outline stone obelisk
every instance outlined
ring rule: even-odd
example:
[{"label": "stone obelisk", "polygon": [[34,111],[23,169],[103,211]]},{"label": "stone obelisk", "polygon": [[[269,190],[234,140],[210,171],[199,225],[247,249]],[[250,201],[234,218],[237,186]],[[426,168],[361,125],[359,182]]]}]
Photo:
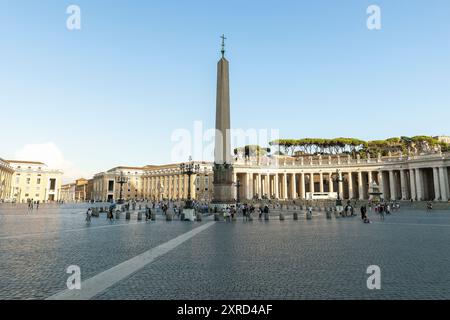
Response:
[{"label": "stone obelisk", "polygon": [[218,63],[217,70],[217,86],[216,109],[216,126],[215,139],[214,162],[214,190],[213,203],[225,205],[229,205],[234,203],[233,194],[233,182],[232,177],[233,173],[231,157],[230,124],[230,106],[229,83],[229,63],[225,57],[225,45],[224,41],[226,38],[222,34],[222,56]]}]

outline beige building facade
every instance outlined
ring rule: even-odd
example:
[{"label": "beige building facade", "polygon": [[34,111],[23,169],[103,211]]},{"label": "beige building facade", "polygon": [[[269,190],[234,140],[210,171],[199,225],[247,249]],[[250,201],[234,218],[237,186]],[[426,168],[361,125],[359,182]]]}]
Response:
[{"label": "beige building facade", "polygon": [[143,194],[142,177],[144,173],[144,167],[136,167],[120,166],[111,169],[105,172],[98,173],[93,177],[92,188],[92,193],[91,200],[98,201],[117,201],[120,197],[120,191],[121,187],[117,180],[120,175],[123,174],[127,181],[123,186],[123,199],[128,200],[134,200],[143,199]]},{"label": "beige building facade", "polygon": [[12,179],[14,172],[14,170],[12,166],[6,161],[1,158],[0,159],[0,202],[9,201],[13,200],[12,199],[11,194],[11,189]]},{"label": "beige building facade", "polygon": [[212,200],[213,192],[213,176],[212,163],[208,162],[200,162],[194,161],[193,165],[199,165],[199,171],[190,177],[182,172],[180,168],[180,164],[173,164],[157,166],[151,166],[145,167],[145,171],[142,177],[143,181],[143,195],[145,199],[160,201],[161,200],[178,200],[187,199],[189,190],[191,195],[191,199],[195,199],[204,202],[208,202]]},{"label": "beige building facade", "polygon": [[11,183],[11,197],[17,202],[23,203],[29,200],[44,202],[51,202],[60,200],[61,183],[63,173],[59,170],[48,168],[47,165],[41,162],[26,161],[6,160],[14,170]]},{"label": "beige building facade", "polygon": [[[233,162],[233,195],[235,200],[246,201],[260,199],[274,199],[282,201],[308,200],[320,197],[367,200],[371,198],[370,187],[375,182],[379,187],[384,200],[446,201],[450,200],[450,153],[437,153],[401,155],[363,159],[344,156],[287,157],[283,156],[263,156],[256,158],[235,158]],[[96,175],[93,180],[93,198],[97,201],[118,200],[120,186],[115,181],[122,171],[131,181],[124,185],[124,199],[173,200],[187,199],[189,179],[180,169],[180,164],[169,164],[158,166],[132,167],[118,167]],[[193,162],[200,166],[200,171],[191,177],[191,198],[204,202],[213,201],[213,164],[209,162]]]}]

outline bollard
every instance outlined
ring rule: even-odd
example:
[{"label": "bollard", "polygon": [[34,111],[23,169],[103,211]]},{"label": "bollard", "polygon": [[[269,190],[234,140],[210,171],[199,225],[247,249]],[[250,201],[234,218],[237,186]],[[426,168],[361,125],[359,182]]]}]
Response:
[{"label": "bollard", "polygon": [[126,220],[130,220],[130,213],[128,210],[126,213]]},{"label": "bollard", "polygon": [[215,213],[214,216],[214,221],[220,221],[220,215],[217,213]]},{"label": "bollard", "polygon": [[312,218],[312,214],[308,211],[306,215],[307,220],[311,220]]},{"label": "bollard", "polygon": [[284,214],[282,213],[279,214],[279,219],[280,221],[284,221],[285,219]]},{"label": "bollard", "polygon": [[299,213],[295,212],[293,214],[293,220],[298,220],[298,214]]},{"label": "bollard", "polygon": [[141,205],[139,205],[139,210],[141,210]]},{"label": "bollard", "polygon": [[183,213],[181,213],[180,218],[181,221],[184,221],[185,219],[185,214]]},{"label": "bollard", "polygon": [[264,214],[264,220],[267,221],[269,220],[269,214],[270,213],[266,212]]},{"label": "bollard", "polygon": [[326,217],[327,219],[331,219],[332,217],[331,212],[332,211],[328,210],[326,212]]},{"label": "bollard", "polygon": [[200,221],[198,222],[202,221],[202,214],[201,213],[197,213],[196,217],[196,221]]},{"label": "bollard", "polygon": [[138,212],[137,216],[137,220],[140,221],[142,220],[142,212]]},{"label": "bollard", "polygon": [[116,217],[115,217],[117,220],[120,219],[120,211],[116,211]]},{"label": "bollard", "polygon": [[151,220],[154,221],[156,220],[156,215],[153,211],[151,214]]},{"label": "bollard", "polygon": [[173,219],[172,214],[168,212],[166,214],[166,221],[172,221]]}]

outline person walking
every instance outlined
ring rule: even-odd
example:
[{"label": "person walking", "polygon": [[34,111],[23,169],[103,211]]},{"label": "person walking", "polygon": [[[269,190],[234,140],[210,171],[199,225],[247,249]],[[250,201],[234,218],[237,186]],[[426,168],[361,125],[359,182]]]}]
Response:
[{"label": "person walking", "polygon": [[92,213],[92,209],[90,208],[89,207],[86,213],[86,220],[85,218],[86,222],[88,222],[90,225]]}]

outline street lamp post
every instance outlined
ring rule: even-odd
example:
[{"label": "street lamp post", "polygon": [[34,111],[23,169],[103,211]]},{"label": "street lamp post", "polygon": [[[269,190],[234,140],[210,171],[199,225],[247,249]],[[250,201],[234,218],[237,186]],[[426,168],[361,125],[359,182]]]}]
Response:
[{"label": "street lamp post", "polygon": [[116,177],[116,181],[120,186],[120,191],[119,195],[118,204],[122,204],[124,203],[123,194],[123,185],[128,182],[128,177],[124,176],[123,172],[121,170],[120,175],[121,176]]},{"label": "street lamp post", "polygon": [[189,163],[184,163],[180,164],[180,170],[182,174],[187,175],[188,175],[188,192],[187,199],[185,205],[185,209],[193,209],[193,202],[191,196],[191,176],[198,173],[200,170],[200,165],[198,164],[194,164],[193,160],[192,162],[192,157],[189,157]]},{"label": "street lamp post", "polygon": [[336,176],[333,180],[338,183],[337,194],[336,205],[337,209],[338,207],[342,207],[342,200],[340,194],[340,185],[342,182],[343,181],[339,171],[339,169],[337,169],[336,172]]},{"label": "street lamp post", "polygon": [[237,189],[236,194],[236,209],[238,206],[240,201],[239,197],[240,191],[239,191],[241,186],[242,186],[239,180],[237,180],[234,184],[234,185],[236,188]]}]

